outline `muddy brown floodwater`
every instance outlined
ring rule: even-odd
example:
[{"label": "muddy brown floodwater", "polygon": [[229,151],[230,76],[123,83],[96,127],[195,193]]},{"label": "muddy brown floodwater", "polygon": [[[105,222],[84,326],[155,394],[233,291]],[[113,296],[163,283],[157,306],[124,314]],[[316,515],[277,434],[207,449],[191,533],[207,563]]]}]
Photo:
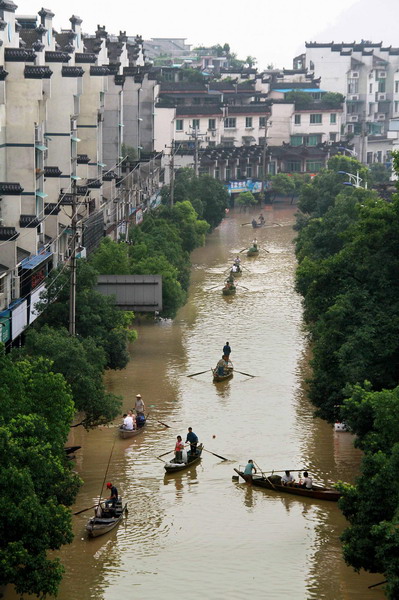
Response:
[{"label": "muddy brown floodwater", "polygon": [[[91,506],[99,493],[112,446],[113,450],[107,480],[114,482],[129,505],[129,515],[118,529],[93,540],[86,539],[84,526],[92,511],[74,517],[75,541],[59,553],[66,570],[58,600],[116,600],[132,598],[147,600],[174,600],[177,596],[191,600],[247,599],[294,600],[381,600],[384,596],[381,588],[368,590],[368,585],[382,581],[382,576],[354,573],[342,560],[339,538],[346,522],[335,503],[285,496],[232,481],[233,469],[253,458],[264,470],[307,467],[317,480],[326,484],[338,480],[353,481],[359,469],[360,454],[352,446],[352,436],[347,433],[334,433],[330,425],[312,416],[312,408],[305,396],[303,382],[307,366],[306,341],[302,326],[301,300],[294,290],[295,260],[292,229],[295,207],[277,204],[264,210],[267,226],[256,230],[246,223],[259,213],[248,215],[233,211],[207,240],[207,245],[193,252],[192,280],[188,302],[173,321],[138,324],[139,339],[131,348],[131,361],[126,370],[107,374],[107,389],[124,397],[124,409],[132,407],[135,394],[140,392],[150,413],[147,430],[135,440],[117,440],[115,426],[87,432],[74,430],[69,443],[83,445],[76,457],[76,467],[84,482],[73,510]],[[179,474],[164,476],[163,464],[155,457],[173,448],[176,435],[185,435],[190,425],[208,450],[229,458],[227,463],[204,451],[201,464]],[[241,254],[244,270],[234,297],[222,297],[221,290],[225,271],[239,251],[250,245],[255,233],[261,249],[259,257],[249,258]],[[227,339],[232,347],[232,360],[236,369],[256,375],[254,379],[235,373],[232,380],[213,384],[210,371],[189,379],[187,375],[214,367]],[[7,600],[16,597],[9,591]]]}]

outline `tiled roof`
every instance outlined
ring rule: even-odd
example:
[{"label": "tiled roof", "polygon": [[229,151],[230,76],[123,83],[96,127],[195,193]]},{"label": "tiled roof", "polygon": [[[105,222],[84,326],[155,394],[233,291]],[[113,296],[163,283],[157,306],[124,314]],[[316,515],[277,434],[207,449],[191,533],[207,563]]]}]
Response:
[{"label": "tiled roof", "polygon": [[24,71],[24,77],[27,79],[48,79],[52,77],[53,71],[47,66],[26,65]]},{"label": "tiled roof", "polygon": [[77,157],[77,164],[88,164],[90,161],[90,159],[87,154],[78,154]]},{"label": "tiled roof", "polygon": [[90,75],[93,76],[105,76],[110,74],[110,69],[106,66],[99,66],[93,65],[91,66],[90,67]]},{"label": "tiled roof", "polygon": [[199,116],[204,115],[222,115],[222,110],[218,105],[186,106],[180,106],[180,105],[176,107],[176,116],[189,116],[195,115]]},{"label": "tiled roof", "polygon": [[44,210],[44,214],[48,216],[51,215],[56,215],[60,212],[61,208],[60,208],[59,204],[53,203],[46,203],[45,206]]},{"label": "tiled roof", "polygon": [[97,179],[88,179],[87,182],[87,187],[92,188],[100,188],[102,187],[102,183],[101,179],[95,178]]},{"label": "tiled roof", "polygon": [[75,53],[75,63],[96,63],[97,59],[97,55],[95,53],[85,52],[83,53]]},{"label": "tiled roof", "polygon": [[45,60],[46,62],[57,63],[65,63],[69,61],[71,57],[68,53],[60,51],[46,51],[45,54]]},{"label": "tiled roof", "polygon": [[33,62],[36,58],[36,53],[32,50],[28,50],[20,48],[12,48],[6,47],[4,50],[5,62]]},{"label": "tiled roof", "polygon": [[84,73],[84,72],[83,68],[75,66],[63,66],[62,69],[62,76],[65,77],[82,77]]},{"label": "tiled roof", "polygon": [[5,241],[12,240],[16,239],[19,235],[19,232],[16,231],[15,227],[0,227],[0,241]]},{"label": "tiled roof", "polygon": [[37,215],[27,215],[21,214],[20,217],[20,227],[29,228],[33,228],[37,227],[40,223],[41,221],[35,216]]},{"label": "tiled roof", "polygon": [[47,177],[59,177],[62,173],[62,171],[56,166],[44,166],[44,176]]},{"label": "tiled roof", "polygon": [[20,184],[15,182],[0,182],[0,194],[5,195],[20,195],[22,192],[24,188],[22,188]]}]

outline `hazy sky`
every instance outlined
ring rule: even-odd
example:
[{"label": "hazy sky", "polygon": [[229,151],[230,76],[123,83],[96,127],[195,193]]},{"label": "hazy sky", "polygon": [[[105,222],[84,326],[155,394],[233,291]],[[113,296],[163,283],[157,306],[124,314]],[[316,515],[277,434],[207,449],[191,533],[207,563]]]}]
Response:
[{"label": "hazy sky", "polygon": [[[292,68],[292,58],[303,50],[305,41],[359,41],[363,38],[399,47],[399,0],[303,0],[299,2],[295,0],[253,0],[246,2],[239,0],[224,2],[220,0],[202,0],[196,3],[179,0],[151,0],[147,2],[128,0],[45,0],[45,7],[55,12],[54,25],[57,30],[70,27],[69,18],[73,13],[83,18],[83,28],[86,33],[94,33],[97,24],[106,25],[108,33],[117,33],[125,29],[128,35],[140,34],[146,39],[153,37],[186,37],[188,43],[195,45],[209,45],[228,42],[241,59],[249,55],[256,56],[260,69],[272,62],[276,67]],[[13,0],[18,5],[17,14],[35,14],[44,5],[38,0]]]}]

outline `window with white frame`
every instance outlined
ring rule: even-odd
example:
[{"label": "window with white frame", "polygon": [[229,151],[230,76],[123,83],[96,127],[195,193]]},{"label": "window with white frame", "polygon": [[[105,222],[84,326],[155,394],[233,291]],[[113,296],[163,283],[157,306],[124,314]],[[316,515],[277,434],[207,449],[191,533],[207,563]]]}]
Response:
[{"label": "window with white frame", "polygon": [[228,117],[224,119],[224,128],[227,129],[231,129],[236,128],[236,118]]},{"label": "window with white frame", "polygon": [[216,119],[212,118],[208,119],[208,129],[211,130],[215,130],[216,128]]},{"label": "window with white frame", "polygon": [[259,128],[265,128],[266,124],[266,118],[265,116],[261,116],[260,118],[259,116]]},{"label": "window with white frame", "polygon": [[295,114],[294,117],[294,124],[296,125],[300,125],[301,123],[301,115],[299,114]]},{"label": "window with white frame", "polygon": [[330,124],[336,124],[337,122],[337,114],[335,113],[330,113]]},{"label": "window with white frame", "polygon": [[192,128],[195,129],[199,129],[200,127],[200,119],[193,119],[192,122]]},{"label": "window with white frame", "polygon": [[395,93],[399,93],[399,81],[395,81]]},{"label": "window with white frame", "polygon": [[394,111],[395,113],[399,112],[399,101],[395,101],[394,104]]},{"label": "window with white frame", "polygon": [[310,114],[310,124],[321,124],[322,122],[322,113],[312,113],[314,114]]},{"label": "window with white frame", "polygon": [[245,120],[245,127],[247,128],[251,128],[253,127],[252,122],[253,124],[253,118],[251,117],[246,117]]},{"label": "window with white frame", "polygon": [[184,124],[184,120],[182,119],[176,119],[176,131],[183,131]]}]

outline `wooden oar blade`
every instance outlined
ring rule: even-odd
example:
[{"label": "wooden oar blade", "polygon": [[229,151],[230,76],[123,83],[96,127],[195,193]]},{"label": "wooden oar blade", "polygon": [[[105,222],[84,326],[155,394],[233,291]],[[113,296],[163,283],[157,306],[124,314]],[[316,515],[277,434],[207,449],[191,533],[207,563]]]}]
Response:
[{"label": "wooden oar blade", "polygon": [[244,375],[252,378],[257,377],[254,375],[243,372],[239,371],[236,369],[235,368],[235,372],[237,372]]},{"label": "wooden oar blade", "polygon": [[207,370],[200,372],[199,372],[192,374],[191,374],[186,377],[194,377],[194,376],[202,374],[210,371],[210,369],[207,369]]},{"label": "wooden oar blade", "polygon": [[169,428],[171,427],[167,424],[158,420],[156,421],[161,424],[167,428]]},{"label": "wooden oar blade", "polygon": [[229,459],[215,453],[205,449],[205,448],[202,449],[209,453],[219,458],[224,461],[228,461]]},{"label": "wooden oar blade", "polygon": [[74,516],[78,515],[91,509],[96,508],[94,507],[98,506],[98,503],[92,506],[81,510],[73,513]]},{"label": "wooden oar blade", "polygon": [[160,458],[164,456],[173,452],[173,450],[166,452],[158,456],[157,458]]}]

